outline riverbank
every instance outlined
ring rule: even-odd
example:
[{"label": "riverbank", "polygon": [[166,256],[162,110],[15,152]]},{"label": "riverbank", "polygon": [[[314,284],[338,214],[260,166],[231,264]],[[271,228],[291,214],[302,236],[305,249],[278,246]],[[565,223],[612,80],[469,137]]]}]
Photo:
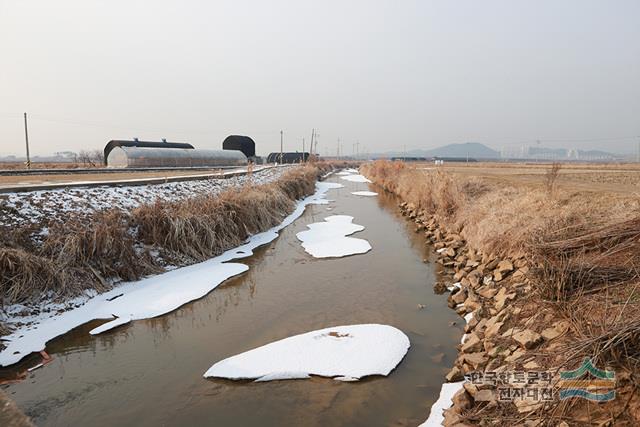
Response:
[{"label": "riverbank", "polygon": [[[108,192],[109,203],[96,203],[91,194],[73,195],[73,201],[62,203],[60,197],[72,197],[64,192],[44,199],[42,194],[20,195],[30,202],[28,210],[22,203],[21,210],[16,209],[14,201],[3,200],[2,232],[0,236],[0,290],[3,316],[2,335],[9,335],[13,329],[24,327],[29,318],[51,314],[52,310],[61,313],[80,306],[88,298],[111,289],[118,283],[138,280],[145,277],[207,260],[243,243],[247,238],[277,225],[295,209],[296,201],[313,193],[316,181],[335,166],[329,164],[316,164],[246,176],[223,181],[197,182],[194,189],[189,183],[169,184],[136,189],[139,198],[132,197],[126,188]],[[27,212],[27,217],[17,223],[4,223],[14,216]]]},{"label": "riverbank", "polygon": [[[544,185],[535,188],[494,182],[474,176],[458,176],[435,169],[428,170],[409,167],[399,162],[379,161],[361,166],[361,171],[375,183],[405,200],[400,206],[404,214],[416,223],[416,232],[423,232],[436,250],[444,281],[435,287],[438,292],[450,291],[449,306],[469,319],[456,361],[446,377],[447,382],[462,382],[459,387],[448,387],[454,404],[444,412],[444,425],[500,425],[511,424],[536,425],[636,425],[640,420],[640,397],[637,390],[640,320],[637,292],[640,247],[637,197],[558,189],[555,182],[559,171],[548,170]],[[563,385],[559,373],[581,367],[586,356],[596,367],[615,372],[615,399],[601,404],[577,398],[559,400]],[[605,392],[591,385],[580,384],[591,392]]]}]

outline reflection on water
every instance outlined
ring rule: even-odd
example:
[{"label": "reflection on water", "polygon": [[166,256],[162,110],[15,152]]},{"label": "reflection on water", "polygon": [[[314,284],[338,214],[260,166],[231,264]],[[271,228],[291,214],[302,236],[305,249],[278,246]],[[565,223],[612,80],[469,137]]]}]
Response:
[{"label": "reflection on water", "polygon": [[[334,426],[345,425],[414,425],[424,420],[438,393],[443,376],[455,357],[455,347],[461,332],[448,324],[458,318],[447,308],[445,298],[433,294],[434,266],[421,262],[430,255],[422,237],[398,213],[395,199],[378,189],[379,197],[361,198],[349,192],[367,189],[368,185],[341,181],[345,188],[330,191],[327,198],[336,200],[329,205],[309,206],[303,216],[283,231],[278,239],[243,261],[251,267],[247,273],[229,280],[205,297],[162,317],[134,322],[94,338],[87,333],[98,323],[92,322],[50,342],[47,349],[56,360],[29,375],[27,380],[4,388],[39,425],[303,425]],[[412,346],[402,363],[387,377],[372,377],[357,383],[343,383],[322,378],[264,383],[203,380],[202,375],[214,362],[284,337],[330,326],[358,323],[382,323],[396,326],[408,335]],[[334,213],[351,215],[367,229],[353,236],[369,240],[373,248],[369,253],[340,259],[315,259],[305,253],[294,234]],[[4,371],[5,375],[15,372],[20,367]]]}]

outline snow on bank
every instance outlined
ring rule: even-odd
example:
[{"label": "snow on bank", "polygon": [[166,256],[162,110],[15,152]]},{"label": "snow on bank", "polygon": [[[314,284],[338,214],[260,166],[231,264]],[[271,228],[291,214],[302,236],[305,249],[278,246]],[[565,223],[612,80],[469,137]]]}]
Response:
[{"label": "snow on bank", "polygon": [[369,191],[358,191],[350,193],[357,196],[373,197],[378,195],[378,193]]},{"label": "snow on bank", "polygon": [[341,179],[346,180],[351,182],[364,183],[371,183],[371,181],[362,175],[358,174],[353,174],[351,175],[341,176]]},{"label": "snow on bank", "polygon": [[134,185],[68,188],[4,194],[0,195],[0,225],[12,226],[30,223],[38,224],[48,220],[64,219],[71,214],[87,215],[97,211],[113,208],[128,211],[143,204],[152,203],[157,200],[174,201],[186,199],[205,194],[214,195],[232,187],[241,186],[250,181],[258,185],[273,182],[285,172],[288,168],[271,168],[253,173],[251,177],[245,175],[224,179],[203,179],[148,185]]},{"label": "snow on bank", "polygon": [[354,381],[370,375],[387,375],[402,361],[410,346],[409,338],[402,332],[392,326],[375,324],[356,325],[331,327],[286,338],[220,361],[207,370],[203,377],[213,377],[237,380],[242,379],[253,379],[260,381],[309,378],[310,375],[329,377],[342,381]]},{"label": "snow on bank", "polygon": [[[465,380],[452,383],[443,383],[438,400],[432,405],[428,419],[418,427],[431,427],[442,426],[444,419],[443,411],[450,408],[452,405],[452,400],[455,394],[463,387]],[[467,313],[464,317],[467,324],[473,319],[473,313]],[[454,283],[452,286],[447,288],[450,290],[461,287],[460,283]],[[464,334],[461,339],[461,344],[466,341],[468,334]]]},{"label": "snow on bank", "polygon": [[364,226],[352,223],[353,217],[345,215],[334,215],[326,218],[324,222],[310,224],[306,226],[310,229],[297,233],[296,237],[300,240],[305,251],[316,258],[341,257],[351,255],[365,253],[372,249],[369,242],[363,239],[345,237],[356,232],[364,230]]},{"label": "snow on bank", "polygon": [[0,367],[16,363],[29,354],[43,350],[48,341],[94,319],[110,319],[112,320],[90,331],[91,334],[98,334],[134,320],[156,317],[170,312],[191,301],[201,298],[229,278],[249,270],[246,265],[226,262],[251,256],[255,248],[273,241],[278,236],[278,232],[303,214],[306,204],[327,204],[325,196],[329,189],[343,187],[334,183],[317,182],[315,194],[298,202],[295,210],[280,224],[267,231],[254,235],[244,244],[207,261],[171,271],[135,282],[124,283],[105,293],[73,302],[76,307],[56,315],[56,306],[44,307],[40,310],[43,314],[26,319],[18,316],[2,320],[9,324],[31,320],[29,325],[16,328],[12,334],[4,337],[6,347],[0,354]]},{"label": "snow on bank", "polygon": [[451,407],[453,396],[463,387],[464,381],[460,381],[462,382],[448,383],[443,384],[440,393],[438,400],[432,405],[431,412],[429,418],[422,424],[418,427],[441,427],[444,420],[443,411]]}]

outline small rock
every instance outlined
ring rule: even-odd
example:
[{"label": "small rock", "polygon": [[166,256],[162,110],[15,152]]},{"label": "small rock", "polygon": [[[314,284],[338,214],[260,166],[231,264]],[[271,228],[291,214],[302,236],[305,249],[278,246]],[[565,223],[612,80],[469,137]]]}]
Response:
[{"label": "small rock", "polygon": [[500,262],[499,262],[496,267],[495,269],[500,272],[503,276],[514,270],[514,267],[510,260],[504,260]]},{"label": "small rock", "polygon": [[521,345],[520,346],[526,349],[530,349],[538,345],[543,339],[541,335],[531,330],[528,329],[515,333],[512,338]]},{"label": "small rock", "polygon": [[480,277],[478,274],[474,274],[473,272],[467,276],[467,278],[469,281],[472,287],[475,288],[479,285],[480,281]]},{"label": "small rock", "polygon": [[422,304],[418,304],[417,307],[419,310],[423,309],[427,306],[423,304]]},{"label": "small rock", "polygon": [[467,298],[467,291],[464,289],[462,289],[456,293],[452,296],[452,300],[457,304],[462,304]]},{"label": "small rock", "polygon": [[487,363],[488,359],[486,352],[482,351],[481,352],[467,353],[463,355],[464,361],[472,365],[475,370]]},{"label": "small rock", "polygon": [[495,303],[494,307],[499,311],[503,309],[505,304],[507,300],[511,300],[515,298],[516,294],[514,293],[507,293],[507,289],[504,287],[502,287],[495,296],[494,299]]},{"label": "small rock", "polygon": [[488,338],[495,336],[499,333],[500,329],[504,324],[504,322],[495,322],[485,330],[485,337]]},{"label": "small rock", "polygon": [[518,349],[515,351],[509,356],[505,358],[505,362],[511,363],[516,361],[522,357],[526,354],[525,350],[521,349]]},{"label": "small rock", "polygon": [[489,258],[487,258],[485,264],[486,264],[485,267],[486,270],[495,270],[499,263],[500,262],[496,259],[494,259],[490,261]]},{"label": "small rock", "polygon": [[552,327],[551,328],[547,328],[542,331],[541,334],[546,340],[552,340],[556,338],[561,335],[561,332],[556,329],[557,328]]},{"label": "small rock", "polygon": [[461,370],[456,366],[454,366],[445,377],[448,383],[449,382],[456,382],[460,381],[464,379],[464,377]]},{"label": "small rock", "polygon": [[474,331],[468,335],[466,341],[462,344],[461,351],[464,353],[469,353],[481,350],[482,348],[482,341]]},{"label": "small rock", "polygon": [[479,295],[484,298],[487,299],[494,297],[498,291],[497,290],[497,289],[486,286],[483,286],[476,291],[478,295]]},{"label": "small rock", "polygon": [[478,387],[470,382],[469,383],[468,381],[463,384],[463,388],[467,391],[472,398],[474,398],[474,397],[479,390],[478,391]]},{"label": "small rock", "polygon": [[497,401],[495,393],[495,391],[488,389],[484,389],[486,390],[479,390],[474,397],[474,401],[479,402],[495,402]]},{"label": "small rock", "polygon": [[482,306],[482,305],[478,299],[475,296],[471,295],[464,301],[464,307],[466,308],[467,312],[472,312],[476,310]]},{"label": "small rock", "polygon": [[459,413],[456,412],[454,408],[451,408],[443,411],[444,419],[442,423],[443,427],[450,427],[458,425],[461,421],[462,419]]},{"label": "small rock", "polygon": [[534,401],[520,400],[516,400],[513,402],[517,408],[519,413],[527,413],[532,412],[542,407],[542,403]]},{"label": "small rock", "polygon": [[459,281],[464,277],[466,276],[466,272],[463,270],[459,270],[454,274],[453,278],[455,281]]}]

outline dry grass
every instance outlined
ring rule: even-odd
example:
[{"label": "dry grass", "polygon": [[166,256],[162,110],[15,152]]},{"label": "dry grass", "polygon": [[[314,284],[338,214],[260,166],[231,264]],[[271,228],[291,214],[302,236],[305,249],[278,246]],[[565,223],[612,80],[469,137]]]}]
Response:
[{"label": "dry grass", "polygon": [[64,293],[69,291],[65,288],[70,284],[66,272],[58,268],[53,261],[37,255],[32,254],[22,249],[0,248],[0,289],[3,305],[19,302],[24,302],[45,295],[54,290]]}]

